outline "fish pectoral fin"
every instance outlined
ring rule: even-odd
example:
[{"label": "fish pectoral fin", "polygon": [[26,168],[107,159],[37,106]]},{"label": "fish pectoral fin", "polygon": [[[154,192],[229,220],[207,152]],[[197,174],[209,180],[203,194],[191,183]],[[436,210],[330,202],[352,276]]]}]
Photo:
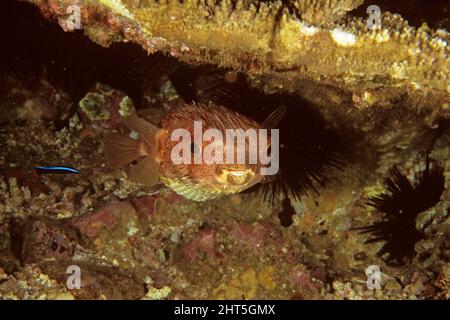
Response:
[{"label": "fish pectoral fin", "polygon": [[133,115],[123,118],[124,123],[129,129],[134,131],[138,133],[140,137],[147,145],[153,149],[156,144],[156,136],[159,128],[147,121],[141,118],[137,114],[133,114]]},{"label": "fish pectoral fin", "polygon": [[282,105],[273,111],[266,119],[262,124],[262,127],[266,129],[272,129],[276,127],[283,118],[287,110],[286,106]]},{"label": "fish pectoral fin", "polygon": [[159,181],[159,170],[160,164],[153,158],[148,156],[138,161],[136,165],[129,167],[129,177],[134,180],[147,186],[151,186],[156,185]]},{"label": "fish pectoral fin", "polygon": [[107,162],[108,166],[114,169],[121,168],[127,165],[137,159],[141,157],[141,143],[126,136],[121,134],[115,133],[108,133],[104,140],[104,148]]}]

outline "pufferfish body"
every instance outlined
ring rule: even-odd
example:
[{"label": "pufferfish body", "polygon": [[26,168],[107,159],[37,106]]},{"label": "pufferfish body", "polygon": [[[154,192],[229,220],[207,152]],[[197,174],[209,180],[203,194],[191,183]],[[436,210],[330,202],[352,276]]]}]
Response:
[{"label": "pufferfish body", "polygon": [[[226,129],[254,129],[273,128],[282,117],[285,111],[284,106],[277,109],[261,124],[238,113],[217,105],[193,104],[195,105],[184,105],[167,114],[160,122],[161,127],[159,128],[135,114],[123,118],[124,122],[129,129],[138,133],[140,137],[136,140],[124,135],[115,133],[109,133],[104,140],[105,152],[108,165],[112,168],[126,168],[128,175],[131,179],[149,186],[155,185],[161,182],[181,196],[196,201],[203,201],[216,198],[224,195],[238,193],[262,181],[264,177],[260,172],[263,165],[258,161],[254,163],[235,164],[219,163],[197,163],[193,160],[189,163],[173,163],[173,150],[181,141],[172,138],[172,133],[178,129],[185,129],[194,138],[194,121],[201,121],[203,133],[208,129],[217,129],[226,137]],[[220,140],[198,141],[193,138],[189,150],[193,159],[198,152],[213,144],[215,149],[219,148],[224,156],[228,149],[232,148],[236,160],[238,148],[230,145],[226,139]],[[245,138],[245,148],[249,151],[249,141]],[[130,164],[137,161],[135,165]]]}]

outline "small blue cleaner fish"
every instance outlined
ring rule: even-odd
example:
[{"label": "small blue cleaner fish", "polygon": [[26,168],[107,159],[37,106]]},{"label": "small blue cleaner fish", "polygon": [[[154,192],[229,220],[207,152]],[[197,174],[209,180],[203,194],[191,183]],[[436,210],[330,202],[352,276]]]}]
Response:
[{"label": "small blue cleaner fish", "polygon": [[34,168],[37,172],[39,174],[55,173],[58,174],[76,174],[80,173],[80,171],[76,169],[70,167],[64,166],[38,166]]}]

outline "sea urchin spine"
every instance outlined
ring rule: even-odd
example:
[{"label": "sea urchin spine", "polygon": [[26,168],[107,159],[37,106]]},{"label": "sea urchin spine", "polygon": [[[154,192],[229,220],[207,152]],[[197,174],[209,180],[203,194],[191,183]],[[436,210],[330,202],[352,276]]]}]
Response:
[{"label": "sea urchin spine", "polygon": [[444,189],[444,180],[443,167],[427,158],[425,170],[418,175],[415,182],[411,183],[405,175],[395,166],[391,170],[391,177],[386,179],[385,183],[388,193],[384,193],[376,196],[369,199],[368,205],[373,207],[384,216],[383,220],[366,227],[358,228],[363,233],[369,233],[373,236],[365,242],[370,243],[386,241],[377,254],[380,257],[385,256],[386,263],[390,265],[400,265],[404,264],[414,256],[414,247],[417,242],[425,237],[424,233],[416,228],[416,218],[418,214],[432,207],[439,201]]}]

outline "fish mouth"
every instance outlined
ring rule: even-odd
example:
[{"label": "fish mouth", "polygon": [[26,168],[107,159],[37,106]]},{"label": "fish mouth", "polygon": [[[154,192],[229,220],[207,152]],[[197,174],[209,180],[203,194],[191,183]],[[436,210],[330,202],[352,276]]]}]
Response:
[{"label": "fish mouth", "polygon": [[244,185],[248,183],[255,175],[255,173],[250,169],[241,169],[225,168],[221,168],[219,173],[216,178],[219,183],[223,184],[240,185]]}]

